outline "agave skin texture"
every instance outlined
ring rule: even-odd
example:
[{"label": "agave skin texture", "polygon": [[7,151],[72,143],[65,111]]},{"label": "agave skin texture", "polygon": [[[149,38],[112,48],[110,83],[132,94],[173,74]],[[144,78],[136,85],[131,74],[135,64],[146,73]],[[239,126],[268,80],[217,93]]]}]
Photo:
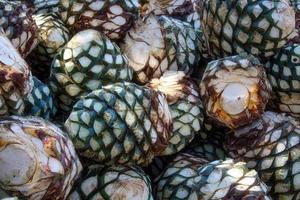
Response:
[{"label": "agave skin texture", "polygon": [[25,115],[35,116],[40,117],[47,120],[53,119],[54,115],[55,115],[57,110],[55,100],[53,95],[50,89],[47,85],[43,83],[35,77],[33,77],[33,88],[30,94],[25,99]]},{"label": "agave skin texture", "polygon": [[190,24],[167,16],[157,16],[151,14],[144,18],[140,18],[136,23],[129,31],[126,36],[123,43],[120,45],[122,50],[129,60],[129,65],[134,71],[134,80],[137,82],[142,84],[149,83],[151,79],[161,77],[165,71],[183,71],[187,74],[191,74],[200,60],[200,51],[199,46],[201,38],[199,34]]},{"label": "agave skin texture", "polygon": [[262,64],[254,57],[250,55],[243,55],[228,57],[210,62],[205,71],[200,84],[200,94],[201,96],[208,115],[214,119],[231,128],[236,128],[250,123],[261,116],[270,97],[271,87]]},{"label": "agave skin texture", "polygon": [[160,200],[165,199],[183,199],[206,200],[214,200],[218,199],[222,200],[241,199],[266,200],[271,200],[267,195],[267,187],[259,178],[255,170],[250,171],[246,168],[245,163],[240,162],[236,163],[231,160],[221,161],[219,160],[211,162],[199,157],[184,153],[180,153],[169,165],[155,181],[156,191],[155,189],[156,199]]},{"label": "agave skin texture", "polygon": [[23,98],[27,97],[30,93],[32,89],[32,77],[31,73],[27,64],[15,48],[8,39],[4,35],[0,34],[0,75],[1,73],[0,80],[0,116],[11,114],[19,114],[17,115],[23,114],[25,107],[24,100]]},{"label": "agave skin texture", "polygon": [[154,156],[159,156],[166,148],[172,135],[171,129],[172,127],[172,119],[166,98],[163,94],[147,88],[131,83],[126,82],[122,83],[117,83],[106,86],[99,90],[92,92],[80,100],[75,104],[69,118],[65,121],[65,126],[74,144],[76,149],[81,156],[88,158],[102,164],[111,165],[132,165],[147,166],[152,160]]},{"label": "agave skin texture", "polygon": [[225,146],[226,151],[237,161],[242,161],[246,162],[249,169],[255,169],[261,178],[269,187],[269,193],[272,198],[276,200],[287,199],[300,199],[300,182],[299,184],[300,176],[300,125],[299,121],[284,114],[280,114],[272,112],[265,112],[261,118],[251,124],[236,130],[226,135]]},{"label": "agave skin texture", "polygon": [[166,95],[170,110],[172,118],[173,123],[172,136],[169,142],[168,147],[164,150],[163,155],[169,155],[174,154],[178,152],[187,146],[193,140],[195,135],[201,128],[203,120],[203,108],[202,103],[200,99],[199,90],[198,86],[187,76],[181,71],[176,72],[174,71],[166,71],[163,76],[158,79],[152,79],[148,86],[151,88],[161,92]]},{"label": "agave skin texture", "polygon": [[140,6],[138,0],[89,0],[91,1],[83,0],[60,0],[59,3],[61,18],[72,32],[75,33],[85,29],[94,29],[98,30],[103,33],[108,37],[113,40],[118,40],[122,39],[138,17],[138,12]]},{"label": "agave skin texture", "polygon": [[110,84],[121,81],[130,81],[132,78],[132,69],[128,67],[128,60],[121,52],[118,46],[104,35],[95,30],[89,29],[77,33],[61,50],[57,55],[52,63],[50,81],[50,87],[55,94],[60,108],[67,112],[71,111],[72,107],[79,98],[94,90],[100,89],[104,85]]},{"label": "agave skin texture", "polygon": [[0,172],[0,187],[9,194],[18,196],[22,199],[34,200],[47,199],[65,199],[70,191],[73,184],[82,169],[81,164],[77,156],[73,145],[70,139],[55,125],[40,118],[32,117],[20,117],[12,116],[8,118],[2,118],[0,122]]},{"label": "agave skin texture", "polygon": [[75,183],[71,193],[67,199],[70,200],[87,200],[91,199],[116,200],[120,199],[125,200],[153,200],[151,182],[149,178],[142,170],[142,169],[136,166],[121,166],[107,167],[100,165],[92,165],[87,168],[85,168],[79,179]]},{"label": "agave skin texture", "polygon": [[299,77],[300,73],[299,69],[300,61],[300,43],[294,43],[286,46],[280,50],[277,54],[273,56],[268,59],[265,65],[266,72],[272,88],[274,94],[272,99],[270,103],[271,107],[277,111],[288,113],[296,117],[300,117],[300,99],[299,101],[300,93],[300,79]]},{"label": "agave skin texture", "polygon": [[0,8],[1,12],[0,17],[1,22],[0,25],[0,32],[4,34],[9,39],[10,39],[13,45],[19,52],[22,57],[26,57],[36,46],[38,42],[37,37],[37,27],[32,17],[32,10],[26,6],[26,4],[19,1],[0,0]]},{"label": "agave skin texture", "polygon": [[253,55],[257,55],[265,57],[269,57],[286,44],[289,40],[295,36],[295,12],[292,6],[288,0],[280,0],[276,1],[270,0],[230,0],[226,1],[220,0],[204,0],[202,9],[200,9],[200,15],[202,16],[201,23],[205,37],[209,44],[210,54],[214,57],[221,57],[233,55],[245,52]]}]

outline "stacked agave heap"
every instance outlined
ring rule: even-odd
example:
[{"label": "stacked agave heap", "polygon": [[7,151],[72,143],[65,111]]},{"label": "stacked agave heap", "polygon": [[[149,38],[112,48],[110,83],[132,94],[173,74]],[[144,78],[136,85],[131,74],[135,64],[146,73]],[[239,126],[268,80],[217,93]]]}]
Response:
[{"label": "stacked agave heap", "polygon": [[0,3],[0,31],[11,40],[13,46],[17,48],[22,57],[26,57],[35,47],[37,44],[37,27],[32,17],[33,10],[27,7],[25,4],[18,1],[1,0]]},{"label": "stacked agave heap", "polygon": [[[300,121],[282,113],[264,112],[268,102],[276,111],[289,113],[299,117],[300,111],[298,69],[300,61],[300,49],[295,38],[295,23],[298,12],[298,1],[278,0],[153,0],[144,1],[130,0],[30,0],[15,1],[0,0],[0,199],[8,197],[33,200],[48,199],[67,199],[71,200],[98,199],[148,200],[157,199],[214,199],[293,200],[300,199]],[[210,58],[209,62],[200,79],[194,80],[193,75],[204,70],[200,68]],[[61,119],[56,125],[46,121]],[[84,164],[82,168],[77,152]],[[199,87],[194,82],[200,82]]]}]

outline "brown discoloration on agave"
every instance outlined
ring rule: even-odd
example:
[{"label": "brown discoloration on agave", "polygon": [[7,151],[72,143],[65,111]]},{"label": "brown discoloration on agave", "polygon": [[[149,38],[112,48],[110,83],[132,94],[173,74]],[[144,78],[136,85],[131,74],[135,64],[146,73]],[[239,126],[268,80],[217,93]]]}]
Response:
[{"label": "brown discoloration on agave", "polygon": [[59,2],[61,10],[61,17],[63,20],[73,33],[86,29],[96,29],[104,33],[111,39],[117,40],[122,39],[134,23],[138,16],[139,4],[137,0],[120,0],[116,1],[102,0],[93,0],[89,1],[81,0],[62,0]]},{"label": "brown discoloration on agave", "polygon": [[0,132],[1,130],[0,140],[3,145],[0,149],[0,166],[1,188],[11,194],[15,194],[21,198],[32,200],[47,199],[65,199],[68,194],[75,179],[80,172],[82,167],[74,149],[73,145],[66,135],[58,128],[52,124],[39,118],[8,117],[1,120],[0,125]]},{"label": "brown discoloration on agave", "polygon": [[255,57],[251,56],[246,56],[235,56],[213,61],[209,63],[200,85],[201,95],[202,97],[209,116],[232,128],[236,128],[243,125],[247,124],[260,117],[264,110],[268,100],[270,97],[271,87],[266,77],[266,74],[263,67]]},{"label": "brown discoloration on agave", "polygon": [[195,102],[199,101],[199,89],[193,81],[181,71],[176,72],[174,71],[166,71],[162,77],[160,78],[152,79],[148,86],[151,88],[159,91],[166,95],[168,102],[169,106],[175,103],[180,100],[184,99],[189,101],[190,102]]},{"label": "brown discoloration on agave", "polygon": [[192,12],[193,12],[193,0],[149,0],[148,6],[148,13],[153,12],[157,15],[168,15],[181,16],[189,14]]},{"label": "brown discoloration on agave", "polygon": [[24,110],[24,105],[23,98],[27,96],[31,92],[32,86],[31,84],[32,78],[28,65],[26,63],[17,51],[6,37],[0,34],[0,96],[2,96],[4,102],[1,103],[1,115],[9,114],[9,112],[21,114]]},{"label": "brown discoloration on agave", "polygon": [[148,82],[152,79],[161,77],[164,72],[168,70],[171,71],[183,71],[187,74],[191,74],[193,70],[197,65],[200,59],[200,51],[199,47],[200,41],[200,35],[190,24],[167,16],[155,16],[153,13],[144,18],[140,18],[127,34],[124,41],[121,45],[121,48],[128,58],[130,67],[134,70],[134,77],[136,81],[143,84]]},{"label": "brown discoloration on agave", "polygon": [[147,86],[162,93],[166,95],[171,113],[172,118],[173,122],[172,132],[173,132],[172,136],[168,142],[168,147],[164,150],[163,155],[168,155],[176,153],[181,150],[191,142],[194,137],[195,133],[200,130],[203,120],[202,108],[202,104],[198,90],[200,89],[182,72],[166,71],[160,79],[153,79]]},{"label": "brown discoloration on agave", "polygon": [[151,91],[151,105],[153,108],[152,110],[151,108],[150,119],[156,130],[158,134],[157,133],[157,138],[155,142],[152,147],[153,151],[158,155],[162,153],[166,148],[168,144],[172,134],[172,118],[169,109],[168,104],[164,95],[160,93],[155,91]]},{"label": "brown discoloration on agave", "polygon": [[25,4],[18,1],[12,1],[2,0],[0,3],[0,9],[2,10],[0,18],[3,23],[1,23],[2,33],[6,35],[11,41],[14,46],[21,53],[22,57],[26,57],[33,49],[37,44],[37,27],[32,17],[32,9],[29,9]]}]

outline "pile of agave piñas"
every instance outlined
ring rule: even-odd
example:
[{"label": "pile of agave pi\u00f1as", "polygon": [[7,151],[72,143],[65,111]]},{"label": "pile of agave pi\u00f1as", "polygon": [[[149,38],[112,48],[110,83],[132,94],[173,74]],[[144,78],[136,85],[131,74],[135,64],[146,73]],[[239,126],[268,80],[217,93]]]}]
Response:
[{"label": "pile of agave pi\u00f1as", "polygon": [[0,199],[43,200],[193,200],[300,200],[300,1],[287,0],[0,0]]}]

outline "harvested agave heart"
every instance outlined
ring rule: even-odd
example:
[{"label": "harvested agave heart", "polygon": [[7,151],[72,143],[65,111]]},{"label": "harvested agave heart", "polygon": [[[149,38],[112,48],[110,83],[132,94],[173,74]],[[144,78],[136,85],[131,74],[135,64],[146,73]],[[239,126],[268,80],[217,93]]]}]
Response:
[{"label": "harvested agave heart", "polygon": [[131,27],[134,23],[138,16],[139,7],[140,7],[138,0],[76,0],[60,0],[59,4],[61,11],[61,17],[70,30],[74,33],[89,28],[98,30],[103,33],[111,39],[116,40],[123,39],[126,33]]},{"label": "harvested agave heart", "polygon": [[176,19],[164,16],[157,17],[152,14],[144,18],[138,20],[134,27],[130,30],[125,38],[124,43],[121,44],[121,48],[128,58],[130,67],[134,69],[134,77],[137,82],[144,83],[148,83],[153,78],[159,78],[166,70],[175,71],[183,71],[187,74],[192,73],[194,67],[196,67],[200,59],[200,51],[199,46],[200,40],[200,36],[196,30],[189,24]]},{"label": "harvested agave heart", "polygon": [[47,85],[43,83],[35,77],[33,77],[33,88],[31,92],[25,100],[25,115],[29,115],[34,116],[41,117],[48,120],[53,118],[57,111],[53,94],[52,93]]},{"label": "harvested agave heart", "polygon": [[56,200],[65,199],[70,191],[73,183],[82,169],[81,164],[76,154],[72,143],[66,135],[61,130],[51,123],[40,118],[30,117],[14,117],[2,118],[0,122],[0,148],[0,187],[9,194],[17,196],[21,199],[35,200],[46,199],[54,199]]},{"label": "harvested agave heart", "polygon": [[100,165],[92,165],[87,168],[85,168],[80,178],[76,182],[67,200],[92,200],[96,199],[129,200],[153,200],[151,182],[149,178],[139,167],[131,166],[125,166],[107,167]]},{"label": "harvested agave heart", "polygon": [[257,55],[265,57],[269,57],[286,44],[289,40],[295,36],[295,13],[293,7],[288,0],[279,0],[275,1],[271,0],[217,0],[204,0],[203,7],[200,11],[202,15],[201,23],[203,26],[204,34],[209,44],[210,53],[216,57],[221,57],[238,54],[242,52],[246,52],[253,55]]},{"label": "harvested agave heart", "polygon": [[166,148],[172,135],[172,120],[167,101],[164,95],[148,88],[125,82],[126,83],[118,83],[106,86],[99,90],[92,92],[80,100],[75,104],[69,118],[65,121],[65,126],[73,142],[78,153],[82,156],[106,165],[126,164],[131,165],[135,164],[145,166],[151,162],[154,156],[161,155]]},{"label": "harvested agave heart", "polygon": [[200,86],[201,96],[208,115],[218,121],[231,128],[236,128],[248,124],[261,116],[270,97],[271,87],[266,75],[264,68],[256,58],[250,55],[242,55],[238,56],[228,57],[210,62],[205,71]]},{"label": "harvested agave heart", "polygon": [[35,14],[43,14],[58,13],[59,11],[59,1],[61,0],[23,0],[28,6],[29,7],[33,8]]},{"label": "harvested agave heart", "polygon": [[196,133],[200,130],[203,120],[203,108],[199,93],[199,89],[196,84],[181,71],[177,72],[173,71],[166,71],[161,78],[157,79],[152,79],[148,86],[153,89],[161,92],[166,95],[170,110],[173,122],[172,136],[166,149],[164,150],[163,155],[167,155],[174,154],[178,152],[188,145],[193,139]]},{"label": "harvested agave heart", "polygon": [[240,199],[263,200],[271,200],[267,195],[267,187],[259,178],[257,174],[254,170],[249,171],[243,162],[235,163],[231,160],[209,162],[204,159],[188,154],[180,153],[169,165],[155,181],[156,189],[155,193],[157,200],[180,199],[207,200],[219,199],[221,200]]},{"label": "harvested agave heart", "polygon": [[263,181],[268,185],[270,195],[274,200],[289,199],[300,199],[300,181],[300,123],[294,119],[283,114],[279,114],[271,112],[267,112],[259,119],[251,124],[236,130],[231,133],[226,135],[225,146],[227,151],[235,160],[246,162],[249,169],[255,169]]},{"label": "harvested agave heart", "polygon": [[11,43],[4,35],[0,34],[0,116],[11,114],[16,114],[18,115],[23,113],[25,107],[23,98],[24,98],[31,92],[32,88],[32,77],[27,64],[26,63]]},{"label": "harvested agave heart", "polygon": [[276,110],[282,112],[289,113],[295,116],[300,117],[300,43],[295,43],[286,46],[279,51],[275,56],[269,58],[265,65],[266,72],[274,92],[274,98],[271,99],[271,106]]},{"label": "harvested agave heart", "polygon": [[127,58],[121,52],[118,46],[98,31],[89,29],[78,33],[62,48],[55,58],[51,68],[50,86],[56,96],[59,106],[62,110],[67,112],[71,111],[72,107],[79,97],[85,95],[94,90],[99,89],[104,85],[122,81],[130,81],[132,78],[132,69],[129,68]]},{"label": "harvested agave heart", "polygon": [[36,49],[34,49],[28,57],[27,61],[30,63],[31,70],[35,76],[44,81],[48,79],[50,75],[50,69],[52,61],[55,56],[65,45],[69,41],[70,37],[69,31],[64,24],[59,18],[56,14],[37,14],[32,16],[37,25],[38,29],[38,39],[39,43]]},{"label": "harvested agave heart", "polygon": [[14,47],[18,50],[22,57],[26,57],[36,46],[38,41],[37,40],[37,27],[32,17],[32,10],[28,8],[25,4],[19,1],[0,0],[0,31],[10,39]]}]

